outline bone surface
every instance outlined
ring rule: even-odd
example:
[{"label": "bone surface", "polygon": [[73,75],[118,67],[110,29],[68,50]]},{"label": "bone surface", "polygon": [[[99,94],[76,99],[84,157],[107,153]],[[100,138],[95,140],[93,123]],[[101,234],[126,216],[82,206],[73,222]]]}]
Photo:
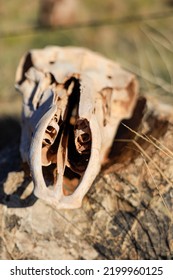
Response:
[{"label": "bone surface", "polygon": [[23,56],[18,66],[16,74],[16,88],[22,93],[23,99],[22,130],[20,150],[23,162],[27,162],[29,164],[34,185],[34,192],[37,197],[43,199],[57,209],[71,209],[80,207],[82,203],[83,198],[90,188],[100,169],[111,147],[119,125],[122,120],[131,117],[138,97],[138,85],[134,75],[124,70],[116,63],[98,54],[83,48],[71,47],[55,47],[54,46],[41,49],[35,49],[30,51]]}]

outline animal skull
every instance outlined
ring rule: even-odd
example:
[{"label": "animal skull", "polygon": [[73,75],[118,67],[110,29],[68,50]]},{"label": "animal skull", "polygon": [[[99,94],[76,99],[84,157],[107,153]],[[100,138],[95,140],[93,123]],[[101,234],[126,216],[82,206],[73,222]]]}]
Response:
[{"label": "animal skull", "polygon": [[[58,209],[66,208],[71,209],[80,207],[82,203],[83,198],[91,186],[98,173],[105,158],[111,146],[118,127],[122,119],[131,117],[137,98],[137,82],[134,76],[124,70],[117,64],[112,61],[107,59],[100,55],[86,49],[74,47],[47,47],[40,50],[36,49],[30,51],[25,55],[22,58],[17,69],[16,78],[16,87],[23,95],[22,132],[20,150],[23,161],[29,163],[35,188],[34,191],[35,195],[49,203]],[[73,187],[71,191],[69,188],[71,183]],[[48,179],[46,174],[50,175]],[[67,177],[71,177],[70,181]]]}]

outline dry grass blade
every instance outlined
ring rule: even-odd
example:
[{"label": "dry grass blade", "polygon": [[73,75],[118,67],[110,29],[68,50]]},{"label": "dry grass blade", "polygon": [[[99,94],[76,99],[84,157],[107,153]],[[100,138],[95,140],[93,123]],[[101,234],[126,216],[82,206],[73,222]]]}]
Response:
[{"label": "dry grass blade", "polygon": [[165,175],[159,167],[152,159],[144,150],[135,140],[131,139],[118,139],[115,141],[120,142],[126,142],[133,143],[145,156],[155,167],[165,180],[168,184],[172,185],[172,183]]},{"label": "dry grass blade", "polygon": [[156,188],[160,197],[161,197],[163,203],[167,211],[167,212],[169,215],[172,221],[173,219],[173,217],[169,208],[159,189],[152,174],[150,169],[143,155],[141,153],[141,157],[142,156],[147,169],[149,173]]},{"label": "dry grass blade", "polygon": [[146,32],[148,32],[152,33],[152,39],[159,44],[163,46],[163,47],[171,52],[173,52],[173,46],[171,40],[170,40],[159,30],[152,26],[148,24],[145,24],[144,29],[145,27]]},{"label": "dry grass blade", "polygon": [[161,146],[161,148],[157,145],[162,152],[163,150],[165,154],[172,159],[173,159],[173,152],[160,142],[159,140],[152,136],[150,136],[151,138]]},{"label": "dry grass blade", "polygon": [[[142,139],[153,145],[153,146],[159,150],[164,154],[170,158],[173,159],[173,153],[166,147],[160,142],[155,138],[152,136],[143,135],[135,131],[123,123],[122,122],[123,126],[124,126],[132,132],[137,136]],[[159,144],[154,143],[156,142]]]},{"label": "dry grass blade", "polygon": [[[118,139],[115,141],[120,142],[132,143],[136,146],[137,150],[141,155],[143,159],[148,171],[157,190],[159,195],[160,196],[165,207],[167,212],[168,212],[170,218],[173,220],[173,217],[169,208],[166,202],[157,185],[149,167],[147,163],[146,158],[152,164],[162,177],[168,184],[168,185],[172,186],[172,182],[167,177],[161,169],[154,161],[146,152],[141,146],[135,139]],[[124,126],[132,132],[138,137],[146,141],[152,145],[160,151],[165,155],[172,159],[173,159],[173,153],[159,141],[152,136],[150,138],[146,135],[142,135],[129,127],[127,125],[123,124]],[[154,143],[157,142],[158,144]]]},{"label": "dry grass blade", "polygon": [[156,86],[161,88],[167,93],[172,94],[172,87],[169,83],[165,82],[162,78],[158,77],[155,77],[147,71],[143,70],[141,74],[141,69],[136,66],[122,60],[121,61],[122,65],[127,69],[132,72],[139,77],[140,77],[144,80]]},{"label": "dry grass blade", "polygon": [[[159,55],[164,64],[166,70],[169,76],[170,81],[171,93],[173,92],[172,89],[172,84],[173,84],[171,72],[172,70],[173,69],[169,68],[173,66],[169,63],[167,55],[164,54],[163,49],[158,46],[162,44],[160,44],[158,44],[158,40],[159,42],[160,43],[160,39],[161,40],[159,37],[156,43],[156,40],[154,38],[158,37],[157,36],[153,36],[153,33],[149,32],[146,28],[141,27],[142,32],[145,34],[145,35],[150,41]],[[158,79],[158,78],[159,77],[155,77],[156,83]],[[149,60],[152,61],[152,59]]]}]

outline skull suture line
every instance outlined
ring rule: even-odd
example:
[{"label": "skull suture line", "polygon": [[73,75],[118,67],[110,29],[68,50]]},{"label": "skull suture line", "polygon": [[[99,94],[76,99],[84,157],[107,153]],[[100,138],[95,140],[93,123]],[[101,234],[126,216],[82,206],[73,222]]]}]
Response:
[{"label": "skull suture line", "polygon": [[[37,197],[42,199],[51,204],[58,209],[65,208],[71,209],[80,207],[82,203],[83,198],[91,186],[95,178],[99,172],[102,164],[111,146],[118,127],[122,119],[131,117],[137,100],[138,92],[137,82],[134,76],[124,70],[117,64],[112,61],[107,59],[100,55],[86,49],[74,47],[46,47],[45,49],[39,50],[36,49],[29,52],[22,58],[19,64],[16,75],[16,87],[23,95],[22,132],[20,150],[23,161],[29,163],[34,184],[34,192]],[[71,184],[74,186],[70,191],[69,187]],[[46,173],[50,175],[48,179]]]}]

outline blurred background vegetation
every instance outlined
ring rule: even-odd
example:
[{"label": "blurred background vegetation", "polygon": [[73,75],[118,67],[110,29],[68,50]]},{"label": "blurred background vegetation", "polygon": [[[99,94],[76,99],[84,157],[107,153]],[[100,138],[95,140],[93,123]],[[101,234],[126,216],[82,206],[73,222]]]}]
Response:
[{"label": "blurred background vegetation", "polygon": [[173,0],[132,0],[126,1],[106,0],[55,0],[38,0],[0,0],[0,117],[5,115],[20,116],[21,110],[21,96],[14,89],[15,72],[19,61],[22,55],[31,48],[41,48],[47,45],[58,45],[63,46],[67,45],[82,46],[101,53],[106,56],[119,62],[127,69],[137,74],[140,80],[141,93],[156,95],[166,102],[172,102],[172,96],[173,62],[172,58],[173,52]]}]

